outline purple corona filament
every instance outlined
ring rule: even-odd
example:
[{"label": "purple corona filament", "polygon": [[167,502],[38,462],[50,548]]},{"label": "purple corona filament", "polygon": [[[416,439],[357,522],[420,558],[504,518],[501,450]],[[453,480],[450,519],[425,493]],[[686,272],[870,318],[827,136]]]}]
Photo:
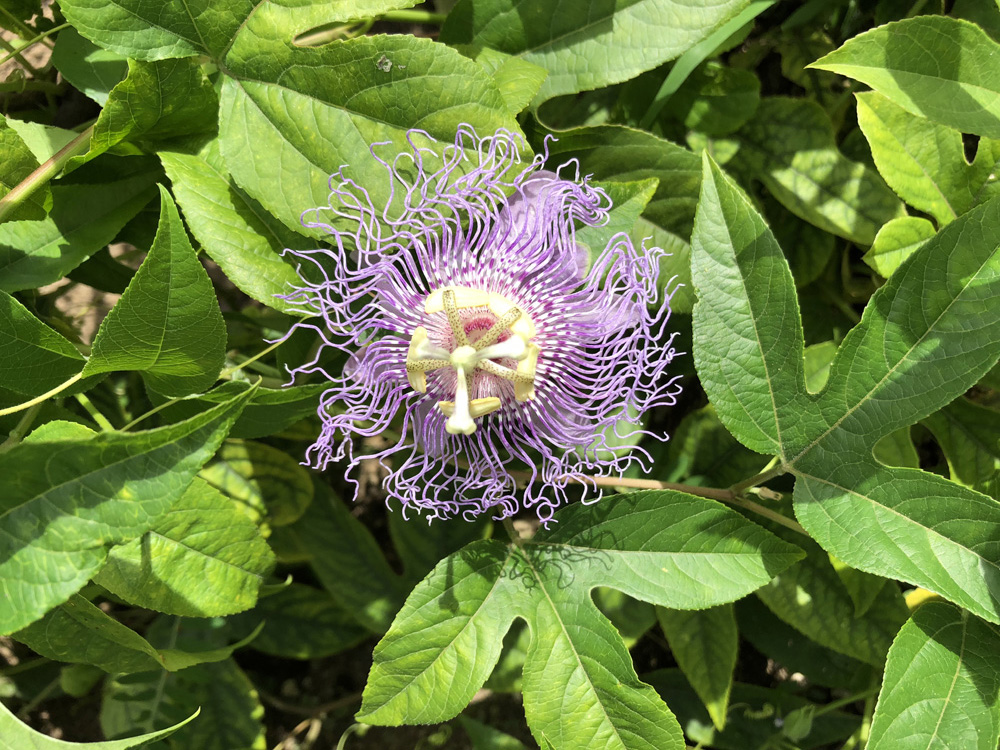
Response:
[{"label": "purple corona filament", "polygon": [[[601,492],[580,476],[619,476],[632,462],[649,460],[644,450],[615,448],[620,439],[639,434],[643,414],[653,406],[674,404],[680,387],[665,373],[674,353],[669,330],[669,297],[659,282],[661,248],[636,248],[625,233],[617,234],[593,260],[576,240],[576,227],[606,224],[611,200],[586,179],[541,169],[548,152],[522,163],[519,137],[502,129],[484,138],[462,124],[453,144],[441,145],[421,130],[408,133],[409,148],[389,160],[379,157],[381,143],[372,148],[373,157],[386,168],[388,188],[379,202],[341,171],[331,179],[330,205],[305,212],[302,224],[328,233],[330,248],[288,252],[299,258],[303,285],[284,297],[310,318],[296,326],[313,330],[320,338],[319,354],[291,374],[319,373],[332,383],[321,399],[322,434],[307,452],[307,463],[317,469],[347,458],[349,473],[362,459],[375,458],[389,471],[383,488],[406,507],[424,509],[430,518],[491,511],[506,518],[522,507],[534,507],[543,523],[566,498],[569,486],[582,487],[584,499],[597,499]],[[355,440],[380,436],[393,424],[400,437],[394,445],[355,453]],[[328,347],[351,357],[341,373],[328,373],[319,362]]]}]

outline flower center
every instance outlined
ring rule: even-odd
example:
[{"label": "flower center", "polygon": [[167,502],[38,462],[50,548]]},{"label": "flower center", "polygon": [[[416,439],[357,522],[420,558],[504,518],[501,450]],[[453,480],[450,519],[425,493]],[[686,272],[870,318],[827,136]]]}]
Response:
[{"label": "flower center", "polygon": [[[448,433],[471,435],[477,428],[474,419],[498,410],[502,405],[501,398],[495,397],[470,399],[469,384],[472,374],[477,370],[513,383],[515,399],[520,403],[534,398],[535,370],[540,348],[529,341],[537,334],[534,323],[526,314],[503,296],[467,287],[448,287],[434,291],[425,301],[425,314],[445,313],[452,335],[452,350],[431,343],[426,328],[421,326],[413,331],[406,360],[407,381],[418,392],[425,393],[427,389],[426,373],[443,368],[453,368],[456,377],[454,401],[438,401],[438,407],[448,417],[445,428]],[[462,312],[483,308],[470,331]],[[494,322],[486,330],[480,322],[487,313]],[[513,360],[517,362],[516,368],[504,366],[497,360]],[[471,341],[469,333],[475,334]]]}]

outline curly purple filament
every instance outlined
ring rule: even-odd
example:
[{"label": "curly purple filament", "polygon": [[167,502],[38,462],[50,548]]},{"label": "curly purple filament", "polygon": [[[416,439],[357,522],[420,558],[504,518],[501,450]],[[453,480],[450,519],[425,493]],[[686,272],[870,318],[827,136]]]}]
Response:
[{"label": "curly purple filament", "polygon": [[[658,284],[662,249],[634,246],[626,234],[616,234],[588,268],[587,251],[576,243],[575,227],[605,224],[611,202],[604,191],[575,176],[572,180],[542,169],[546,154],[522,164],[519,137],[503,129],[481,139],[470,126],[461,125],[454,143],[442,146],[421,130],[408,133],[409,148],[388,161],[371,152],[389,173],[390,195],[384,206],[375,206],[368,192],[340,172],[331,179],[330,205],[305,212],[303,225],[328,232],[332,247],[291,252],[300,259],[303,285],[284,297],[313,318],[297,325],[315,331],[322,341],[318,355],[291,374],[320,373],[332,383],[321,399],[322,434],[307,452],[307,463],[317,468],[348,458],[348,473],[367,457],[377,459],[389,472],[383,488],[406,507],[427,510],[429,518],[493,511],[506,518],[522,507],[534,507],[544,523],[564,501],[571,483],[592,500],[601,496],[579,476],[618,476],[633,462],[649,460],[643,450],[624,451],[610,443],[643,432],[636,426],[650,407],[674,403],[680,386],[664,373],[675,352],[668,330],[669,297]],[[392,446],[357,456],[352,439],[379,436],[402,417],[401,438]],[[328,346],[350,355],[350,362],[339,375],[324,371],[319,360]],[[318,281],[308,281],[302,271],[316,271]]]}]

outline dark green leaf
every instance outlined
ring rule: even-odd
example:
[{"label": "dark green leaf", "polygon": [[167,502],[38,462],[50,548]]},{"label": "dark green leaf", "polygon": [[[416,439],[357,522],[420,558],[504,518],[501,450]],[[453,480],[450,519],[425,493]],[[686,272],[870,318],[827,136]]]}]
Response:
[{"label": "dark green leaf", "polygon": [[150,169],[150,162],[139,158],[106,159],[95,164],[92,169],[81,169],[53,186],[53,206],[50,214],[45,220],[10,222],[0,225],[0,289],[10,292],[33,288],[57,281],[91,255],[111,242],[122,228],[156,194],[153,186],[158,174]]},{"label": "dark green leaf", "polygon": [[[18,185],[40,165],[19,134],[7,124],[7,119],[0,116],[0,199]],[[38,220],[44,218],[53,200],[47,183],[41,189],[37,190],[9,215],[5,217],[5,221],[16,220]]]},{"label": "dark green leaf", "polygon": [[658,607],[656,611],[658,619],[671,651],[681,670],[705,705],[715,727],[721,731],[725,728],[733,677],[738,651],[738,633],[732,605],[728,604],[703,610],[683,611]]}]

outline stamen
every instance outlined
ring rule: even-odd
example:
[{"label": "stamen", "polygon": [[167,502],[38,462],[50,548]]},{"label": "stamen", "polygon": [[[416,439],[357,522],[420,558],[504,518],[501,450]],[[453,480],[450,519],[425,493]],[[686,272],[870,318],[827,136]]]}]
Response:
[{"label": "stamen", "polygon": [[443,294],[444,308],[457,345],[459,348],[468,346],[469,342],[465,332],[464,325],[459,315],[457,305],[455,292],[451,289],[446,289]]},{"label": "stamen", "polygon": [[[469,413],[472,418],[477,418],[501,409],[502,403],[498,397],[487,397],[485,398],[472,399],[469,403]],[[441,410],[446,416],[451,417],[454,413],[455,403],[448,401],[439,401],[438,405]]]}]

